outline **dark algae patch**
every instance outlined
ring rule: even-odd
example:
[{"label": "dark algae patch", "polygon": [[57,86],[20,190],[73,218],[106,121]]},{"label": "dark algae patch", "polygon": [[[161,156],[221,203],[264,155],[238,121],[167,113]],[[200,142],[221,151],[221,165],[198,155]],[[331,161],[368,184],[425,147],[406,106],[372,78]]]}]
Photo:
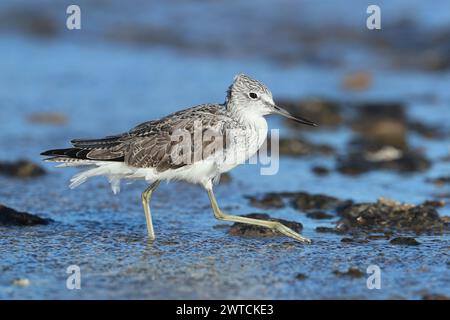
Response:
[{"label": "dark algae patch", "polygon": [[[230,228],[228,232],[229,234],[233,235],[251,237],[270,237],[275,236],[280,234],[268,228],[252,225],[240,223],[234,223]],[[300,232],[303,228],[302,224],[297,222],[280,219],[271,218],[268,214],[258,213],[252,213],[247,215],[241,215],[245,217],[264,220],[275,221],[279,222],[297,232]]]},{"label": "dark algae patch", "polygon": [[43,225],[47,225],[50,221],[49,219],[45,219],[35,215],[24,212],[19,212],[13,209],[0,204],[0,225],[7,226],[24,226]]},{"label": "dark algae patch", "polygon": [[342,217],[337,223],[337,229],[350,231],[355,230],[365,230],[373,232],[381,232],[390,230],[403,231],[412,231],[417,233],[434,232],[441,232],[450,230],[448,226],[440,217],[438,213],[434,207],[429,205],[421,205],[405,204],[387,199],[381,198],[375,203],[360,203],[352,204],[339,208],[337,212]]}]

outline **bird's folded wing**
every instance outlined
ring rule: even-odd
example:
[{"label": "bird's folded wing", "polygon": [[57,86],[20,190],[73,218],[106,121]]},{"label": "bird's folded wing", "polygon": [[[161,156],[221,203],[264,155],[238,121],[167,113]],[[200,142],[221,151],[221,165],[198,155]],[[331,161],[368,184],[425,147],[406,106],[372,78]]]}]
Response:
[{"label": "bird's folded wing", "polygon": [[166,170],[179,168],[209,157],[212,153],[216,153],[224,150],[226,144],[223,138],[225,134],[225,128],[230,119],[224,114],[224,110],[217,105],[203,105],[175,113],[162,119],[146,122],[123,134],[106,137],[102,139],[78,139],[72,141],[73,148],[47,151],[42,155],[71,159],[106,161],[122,161],[131,166],[139,168],[154,168],[161,172]]},{"label": "bird's folded wing", "polygon": [[155,168],[160,172],[170,169],[174,169],[182,167],[204,159],[210,156],[214,153],[223,150],[224,145],[218,137],[223,138],[223,125],[217,121],[208,116],[203,116],[198,118],[178,119],[172,119],[170,124],[163,124],[151,129],[147,128],[147,133],[143,136],[142,131],[139,133],[135,133],[134,137],[123,143],[123,148],[125,157],[124,161],[131,166],[143,168]]}]

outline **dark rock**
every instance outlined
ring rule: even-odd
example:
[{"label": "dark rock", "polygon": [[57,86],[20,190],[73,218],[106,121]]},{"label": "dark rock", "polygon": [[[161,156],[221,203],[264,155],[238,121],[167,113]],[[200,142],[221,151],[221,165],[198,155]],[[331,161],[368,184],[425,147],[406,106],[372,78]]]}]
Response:
[{"label": "dark rock", "polygon": [[305,274],[301,273],[297,273],[295,276],[295,279],[298,280],[306,280],[304,279],[308,278]]},{"label": "dark rock", "polygon": [[[230,228],[228,232],[229,234],[234,235],[252,237],[270,237],[280,235],[279,233],[271,230],[271,229],[259,226],[252,225],[241,223],[234,223]],[[243,217],[265,220],[273,221],[277,221],[297,232],[300,232],[303,228],[302,224],[297,222],[289,221],[283,219],[279,219],[271,218],[268,214],[252,213],[253,214],[243,215]]]},{"label": "dark rock", "polygon": [[348,270],[343,272],[338,270],[333,271],[333,274],[340,277],[344,277],[359,278],[364,277],[364,273],[359,270],[359,269],[352,267],[351,266]]},{"label": "dark rock", "polygon": [[339,207],[337,211],[341,218],[336,225],[342,230],[365,230],[373,232],[380,232],[396,230],[401,231],[412,231],[417,233],[430,232],[441,232],[450,230],[447,224],[440,218],[438,213],[433,206],[405,204],[386,199],[381,198],[375,203],[362,203],[350,204],[346,206]]},{"label": "dark rock", "polygon": [[21,178],[25,178],[41,176],[47,172],[43,168],[27,160],[18,160],[14,162],[0,162],[0,174],[13,177]]},{"label": "dark rock", "polygon": [[[342,123],[341,106],[337,103],[333,101],[330,101],[315,99],[296,102],[290,101],[280,101],[280,105],[287,109],[292,115],[306,118],[320,125],[318,127],[336,127]],[[308,129],[307,128],[296,123],[291,121],[288,122],[289,125],[304,129]]]},{"label": "dark rock", "polygon": [[340,200],[334,197],[321,194],[311,194],[304,192],[299,192],[292,195],[292,204],[295,209],[303,211],[308,210],[315,209],[319,209],[323,210],[328,209],[334,209],[344,203]]},{"label": "dark rock", "polygon": [[390,243],[394,245],[417,245],[421,244],[415,239],[410,237],[397,237],[391,240],[390,239]]},{"label": "dark rock", "polygon": [[312,169],[312,171],[315,175],[320,176],[325,176],[329,174],[330,172],[330,170],[328,168],[320,166],[314,166]]},{"label": "dark rock", "polygon": [[310,211],[312,212],[308,212],[306,215],[308,218],[320,220],[326,219],[330,219],[334,218],[334,216],[325,212],[321,211]]},{"label": "dark rock", "polygon": [[42,218],[38,216],[23,212],[19,212],[11,208],[4,206],[0,203],[0,225],[6,226],[10,225],[21,226],[46,225],[52,220]]},{"label": "dark rock", "polygon": [[250,200],[250,204],[255,207],[267,209],[270,208],[281,208],[285,207],[284,203],[283,198],[279,193],[266,193],[261,197],[249,196],[245,196]]},{"label": "dark rock", "polygon": [[373,152],[369,153],[365,152],[354,152],[344,157],[338,157],[337,162],[337,170],[343,174],[352,175],[359,175],[374,170],[391,170],[403,173],[421,172],[431,168],[431,161],[421,154],[413,151],[397,151],[394,149],[383,148],[377,152]]}]

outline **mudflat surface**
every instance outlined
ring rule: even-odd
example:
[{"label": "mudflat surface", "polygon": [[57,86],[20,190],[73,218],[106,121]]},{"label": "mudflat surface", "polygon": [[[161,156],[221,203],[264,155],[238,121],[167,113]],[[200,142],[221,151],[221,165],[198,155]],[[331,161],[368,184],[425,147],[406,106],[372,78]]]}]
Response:
[{"label": "mudflat surface", "polygon": [[[157,41],[149,35],[138,37],[132,33],[143,28],[139,18],[118,39],[105,37],[115,10],[123,11],[118,3],[103,16],[101,7],[85,5],[97,20],[76,37],[65,31],[52,31],[52,23],[41,29],[46,36],[2,25],[4,31],[0,37],[0,133],[0,160],[9,161],[25,158],[43,166],[47,174],[27,179],[0,175],[0,204],[53,220],[48,225],[28,226],[0,226],[0,298],[27,299],[55,298],[136,299],[312,299],[317,298],[420,299],[428,295],[450,296],[449,232],[420,234],[393,230],[389,237],[362,242],[341,242],[350,235],[316,232],[317,227],[334,227],[339,218],[333,210],[331,219],[315,220],[289,204],[279,209],[253,207],[246,196],[258,196],[267,192],[302,191],[361,202],[375,202],[380,196],[417,205],[427,200],[449,201],[450,184],[431,184],[430,180],[450,173],[448,134],[450,119],[450,75],[445,67],[438,72],[423,68],[412,68],[403,57],[408,50],[401,46],[378,58],[371,44],[361,40],[345,45],[323,39],[321,52],[334,51],[342,64],[337,64],[328,56],[289,56],[299,50],[277,30],[270,50],[264,50],[263,42],[255,41],[255,47],[236,46],[229,44],[242,25],[224,29],[223,48],[228,58],[209,49],[209,55],[194,51],[170,31],[166,18],[180,12],[161,3],[151,20],[169,33]],[[304,138],[314,144],[329,144],[336,150],[330,155],[318,153],[300,157],[281,155],[278,174],[271,176],[260,175],[260,165],[244,165],[231,171],[231,181],[217,186],[216,195],[223,210],[237,214],[262,213],[303,224],[302,234],[314,240],[308,247],[284,237],[244,237],[228,234],[225,225],[213,218],[206,193],[200,187],[179,183],[162,184],[153,196],[152,209],[157,240],[153,243],[147,243],[145,222],[139,195],[146,187],[145,183],[122,184],[122,192],[114,197],[105,178],[93,179],[76,190],[68,190],[68,181],[77,169],[58,169],[40,162],[39,152],[50,148],[68,146],[69,139],[102,136],[122,132],[141,122],[203,102],[221,102],[233,75],[244,71],[265,82],[271,89],[276,99],[294,101],[306,97],[331,99],[343,107],[354,101],[384,102],[399,101],[408,117],[444,131],[444,136],[429,137],[408,130],[408,146],[424,153],[431,164],[426,168],[409,172],[375,169],[354,176],[340,172],[337,158],[349,155],[349,142],[355,133],[347,124],[304,131],[288,126],[278,118],[270,118],[270,127],[281,129],[281,138]],[[373,80],[368,89],[354,92],[341,87],[350,66],[368,69]],[[184,22],[191,32],[202,36],[189,38],[188,44],[213,48],[221,25],[216,25],[208,35],[193,19]],[[81,290],[66,289],[67,269],[71,264],[81,267]],[[368,290],[366,270],[372,264],[381,268],[381,290]],[[414,28],[433,33],[443,25],[424,14]],[[252,21],[269,30],[271,20],[255,19],[269,15],[266,9],[260,9]],[[414,237],[420,245],[397,245],[390,242],[394,237]],[[207,10],[220,10],[226,3],[216,3],[217,8],[207,8],[196,2],[189,3],[193,14]],[[310,24],[320,24],[331,10],[321,7]],[[58,25],[57,9],[48,4],[49,20]],[[441,217],[450,215],[449,204],[436,208]],[[63,116],[50,119],[35,115],[54,111]],[[133,23],[133,10],[123,12],[127,26]],[[270,10],[270,17],[286,17],[287,11]],[[326,168],[328,174],[318,175],[312,169],[318,166]],[[391,62],[402,61],[406,64],[392,71]],[[437,2],[435,12],[444,12],[445,3]],[[362,274],[344,275],[350,268],[357,268]],[[19,286],[16,279],[29,279],[29,285]],[[402,1],[391,10],[402,12]],[[439,44],[417,43],[418,48]],[[360,20],[349,18],[350,28]],[[348,119],[352,116],[344,110],[341,117]],[[233,10],[228,8],[224,15],[233,16]],[[392,39],[405,39],[393,32]],[[16,8],[3,5],[5,12]]]}]

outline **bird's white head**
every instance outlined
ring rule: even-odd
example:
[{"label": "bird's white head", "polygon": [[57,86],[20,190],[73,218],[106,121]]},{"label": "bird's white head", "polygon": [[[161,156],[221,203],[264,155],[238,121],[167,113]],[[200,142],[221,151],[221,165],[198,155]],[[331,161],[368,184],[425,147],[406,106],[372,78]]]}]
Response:
[{"label": "bird's white head", "polygon": [[276,105],[273,99],[271,91],[263,83],[244,74],[240,74],[235,76],[234,80],[227,92],[225,104],[228,110],[239,115],[262,116],[270,114],[278,114],[298,122],[309,125],[316,126],[316,124],[306,119],[295,117],[284,109]]}]

